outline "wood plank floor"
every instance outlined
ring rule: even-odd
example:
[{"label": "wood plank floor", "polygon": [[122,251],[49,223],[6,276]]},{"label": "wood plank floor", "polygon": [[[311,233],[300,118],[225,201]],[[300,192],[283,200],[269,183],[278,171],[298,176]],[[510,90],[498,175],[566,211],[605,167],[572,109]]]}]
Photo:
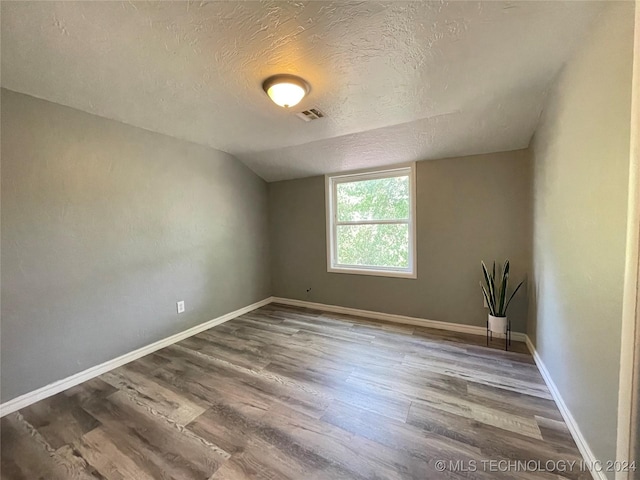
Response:
[{"label": "wood plank floor", "polygon": [[[501,342],[488,349],[483,337],[377,322],[360,318],[271,304],[159,351],[1,419],[1,479],[138,479],[304,479],[559,478],[591,478],[584,472],[483,471],[484,460],[580,461],[579,453],[525,345],[516,343],[510,353],[501,350]],[[445,472],[438,471],[438,460],[466,462],[459,466],[476,464],[477,471],[458,471],[447,463]]]}]

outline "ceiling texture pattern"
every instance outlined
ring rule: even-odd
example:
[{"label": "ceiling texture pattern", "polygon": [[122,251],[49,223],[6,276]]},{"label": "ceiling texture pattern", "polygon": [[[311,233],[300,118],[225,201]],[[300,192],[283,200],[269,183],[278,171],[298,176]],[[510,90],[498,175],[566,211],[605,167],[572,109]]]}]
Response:
[{"label": "ceiling texture pattern", "polygon": [[[209,146],[233,154],[268,181],[404,162],[522,148],[528,145],[543,106],[546,90],[606,2],[555,1],[471,2],[273,2],[1,2],[2,87],[147,129]],[[273,105],[260,86],[265,78],[279,72],[299,75],[311,84],[311,93],[290,111]],[[306,124],[294,114],[314,106],[327,116]]]}]

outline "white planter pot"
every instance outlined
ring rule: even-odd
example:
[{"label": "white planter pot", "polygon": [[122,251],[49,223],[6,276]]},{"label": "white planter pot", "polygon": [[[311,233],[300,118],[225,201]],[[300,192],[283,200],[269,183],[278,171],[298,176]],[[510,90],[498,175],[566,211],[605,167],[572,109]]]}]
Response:
[{"label": "white planter pot", "polygon": [[490,331],[495,333],[506,334],[507,328],[507,317],[496,317],[489,314],[488,316],[489,328]]}]

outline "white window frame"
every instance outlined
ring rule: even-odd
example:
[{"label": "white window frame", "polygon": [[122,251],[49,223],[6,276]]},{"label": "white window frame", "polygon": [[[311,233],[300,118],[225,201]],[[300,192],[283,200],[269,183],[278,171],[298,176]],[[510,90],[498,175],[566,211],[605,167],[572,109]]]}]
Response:
[{"label": "white window frame", "polygon": [[[364,275],[407,278],[413,279],[417,278],[416,233],[416,187],[415,162],[382,168],[361,170],[344,173],[325,175],[326,224],[327,258],[327,271],[331,273],[338,273]],[[357,225],[359,224],[409,224],[409,267],[404,269],[390,267],[351,265],[337,264],[337,225]],[[408,220],[373,220],[342,222],[338,222],[336,209],[337,185],[341,183],[408,175],[409,179],[410,193],[410,211]]]}]

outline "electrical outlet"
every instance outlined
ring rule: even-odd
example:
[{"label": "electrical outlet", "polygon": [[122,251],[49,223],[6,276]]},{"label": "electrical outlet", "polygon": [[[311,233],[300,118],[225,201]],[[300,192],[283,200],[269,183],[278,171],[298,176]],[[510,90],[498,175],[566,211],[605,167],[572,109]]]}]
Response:
[{"label": "electrical outlet", "polygon": [[185,311],[185,302],[183,301],[179,301],[176,303],[177,307],[177,312],[178,314],[186,312]]}]

